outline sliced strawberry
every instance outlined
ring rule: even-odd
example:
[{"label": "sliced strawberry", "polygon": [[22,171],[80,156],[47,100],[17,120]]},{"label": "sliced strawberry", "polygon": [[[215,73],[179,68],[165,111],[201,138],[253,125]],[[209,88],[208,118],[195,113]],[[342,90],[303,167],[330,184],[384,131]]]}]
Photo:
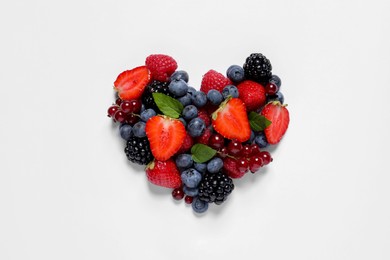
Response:
[{"label": "sliced strawberry", "polygon": [[150,143],[150,147],[153,155],[157,160],[163,161],[167,160],[177,152],[181,147],[186,136],[186,131],[183,123],[178,120],[169,118],[164,116],[154,116],[147,121],[145,131],[146,129],[146,134]]},{"label": "sliced strawberry", "polygon": [[174,161],[170,159],[166,161],[161,161],[155,160],[150,163],[146,168],[146,174],[149,181],[154,184],[160,186],[168,188],[176,188],[181,187],[182,183],[179,171]]},{"label": "sliced strawberry", "polygon": [[283,106],[279,101],[274,101],[269,103],[262,109],[261,114],[265,117],[272,122],[271,125],[266,128],[264,132],[268,143],[272,144],[276,144],[281,140],[288,128],[289,123],[290,119],[289,116],[289,112],[284,104]]},{"label": "sliced strawberry", "polygon": [[123,100],[128,100],[139,99],[151,78],[149,70],[145,66],[141,66],[133,69],[125,71],[118,75],[118,76],[114,83],[114,88],[118,93],[119,97]]},{"label": "sliced strawberry", "polygon": [[222,103],[220,107],[213,113],[212,118],[212,123],[215,130],[220,134],[226,138],[231,139],[236,139],[241,142],[247,141],[250,137],[251,133],[250,126],[246,111],[245,105],[239,98],[233,98]]}]

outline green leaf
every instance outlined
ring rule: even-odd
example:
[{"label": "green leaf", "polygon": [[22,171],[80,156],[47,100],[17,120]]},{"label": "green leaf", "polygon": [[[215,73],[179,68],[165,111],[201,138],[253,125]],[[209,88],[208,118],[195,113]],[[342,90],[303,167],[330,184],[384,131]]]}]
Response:
[{"label": "green leaf", "polygon": [[180,115],[183,109],[183,105],[177,100],[169,96],[162,93],[153,93],[152,95],[155,102],[158,107],[163,114],[172,118],[179,118]]},{"label": "green leaf", "polygon": [[198,144],[193,145],[191,149],[192,157],[193,160],[198,163],[202,163],[207,161],[214,157],[217,152],[217,151],[213,149],[206,145],[198,143]]},{"label": "green leaf", "polygon": [[249,120],[251,128],[254,131],[262,131],[268,127],[272,122],[265,117],[253,111],[249,113]]}]

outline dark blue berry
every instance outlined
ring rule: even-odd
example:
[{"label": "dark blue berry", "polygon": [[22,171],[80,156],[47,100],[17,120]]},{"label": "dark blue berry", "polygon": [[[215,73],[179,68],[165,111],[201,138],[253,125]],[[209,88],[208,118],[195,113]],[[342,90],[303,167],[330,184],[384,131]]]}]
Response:
[{"label": "dark blue berry", "polygon": [[201,91],[196,91],[192,96],[192,103],[199,108],[205,106],[207,102],[207,97],[205,93]]},{"label": "dark blue berry", "polygon": [[171,81],[176,80],[180,80],[180,79],[186,82],[187,84],[189,80],[189,76],[187,72],[182,70],[178,70],[176,71],[171,75],[170,79]]},{"label": "dark blue berry", "polygon": [[221,158],[217,157],[215,158],[214,158],[207,163],[207,171],[211,173],[215,173],[221,170],[223,166],[223,162]]},{"label": "dark blue berry", "polygon": [[258,132],[256,136],[254,141],[260,148],[264,148],[268,146],[269,145],[268,143],[265,135],[264,132]]},{"label": "dark blue berry", "polygon": [[198,117],[193,119],[188,123],[187,128],[187,130],[190,136],[194,137],[198,137],[202,135],[205,130],[206,126],[204,121]]},{"label": "dark blue berry", "polygon": [[198,113],[198,109],[193,105],[189,105],[185,107],[184,108],[182,112],[183,118],[188,121],[196,117],[197,117]]},{"label": "dark blue berry", "polygon": [[170,92],[176,96],[176,97],[180,97],[184,96],[187,92],[188,90],[188,86],[186,82],[184,80],[180,79],[181,80],[175,80],[171,81],[168,87]]},{"label": "dark blue berry", "polygon": [[194,188],[197,187],[202,179],[202,174],[193,168],[191,168],[186,170],[181,173],[181,179],[184,184],[188,187],[190,188]]},{"label": "dark blue berry", "polygon": [[177,120],[180,120],[186,128],[187,124],[187,123],[184,118],[181,117]]},{"label": "dark blue berry", "polygon": [[189,196],[193,197],[198,196],[199,192],[199,189],[197,188],[190,188],[185,185],[184,184],[183,189],[184,193],[188,196]]},{"label": "dark blue berry", "polygon": [[278,92],[274,95],[270,96],[267,97],[267,103],[271,101],[279,101],[282,105],[284,102],[284,97],[283,95],[280,91]]},{"label": "dark blue berry", "polygon": [[276,75],[272,75],[272,76],[269,80],[269,82],[274,84],[278,86],[279,90],[280,89],[282,81],[281,83],[281,81],[280,77],[279,77]]},{"label": "dark blue berry", "polygon": [[235,83],[239,83],[244,80],[245,76],[245,74],[244,69],[240,66],[236,65],[232,65],[228,68],[227,73],[227,77],[232,81]]},{"label": "dark blue berry", "polygon": [[210,90],[209,90],[207,94],[207,98],[210,102],[212,104],[217,106],[218,105],[222,102],[223,98],[222,94],[218,91],[214,89]]},{"label": "dark blue berry", "polygon": [[177,166],[182,169],[186,169],[191,167],[193,163],[192,156],[191,154],[182,154],[178,155],[175,161]]},{"label": "dark blue berry", "polygon": [[145,122],[140,121],[135,124],[134,124],[133,128],[133,132],[134,136],[139,137],[137,138],[142,138],[146,136],[145,127]]},{"label": "dark blue berry", "polygon": [[132,136],[133,134],[132,130],[132,126],[127,124],[122,124],[119,129],[120,131],[120,136],[125,140],[129,140]]},{"label": "dark blue berry", "polygon": [[195,212],[198,213],[205,213],[203,212],[207,211],[208,207],[208,202],[206,202],[202,200],[201,200],[197,197],[195,197],[192,203],[192,207]]},{"label": "dark blue berry", "polygon": [[192,102],[191,98],[191,94],[189,93],[187,93],[183,96],[176,99],[184,106],[190,105]]},{"label": "dark blue berry", "polygon": [[194,163],[194,168],[200,172],[202,173],[206,173],[205,172],[207,168],[207,164],[205,163]]},{"label": "dark blue berry", "polygon": [[188,92],[192,97],[197,91],[195,88],[189,86],[188,89],[187,93]]},{"label": "dark blue berry", "polygon": [[222,92],[222,94],[225,100],[228,96],[232,96],[233,98],[237,98],[239,97],[239,93],[237,87],[233,85],[227,85],[229,86],[225,86]]},{"label": "dark blue berry", "polygon": [[150,109],[147,109],[142,112],[141,112],[140,116],[141,120],[145,122],[151,118],[152,117],[156,115],[156,113],[153,109],[149,108]]}]

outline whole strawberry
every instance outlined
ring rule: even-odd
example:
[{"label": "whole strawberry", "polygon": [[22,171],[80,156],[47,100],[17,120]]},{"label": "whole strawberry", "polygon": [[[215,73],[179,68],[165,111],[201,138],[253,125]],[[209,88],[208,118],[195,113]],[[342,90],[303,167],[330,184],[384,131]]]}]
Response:
[{"label": "whole strawberry", "polygon": [[175,162],[170,159],[166,161],[161,161],[155,160],[148,165],[146,169],[146,174],[149,181],[154,184],[160,186],[168,188],[176,188],[181,187],[182,183],[179,171],[176,166]]},{"label": "whole strawberry", "polygon": [[176,61],[171,57],[167,55],[159,54],[154,54],[147,57],[145,63],[146,67],[148,68],[151,73],[151,75],[152,79],[164,82],[168,81],[170,76],[174,73],[178,66],[177,65]]},{"label": "whole strawberry", "polygon": [[239,93],[239,97],[245,104],[247,111],[254,111],[258,109],[265,104],[266,100],[266,95],[265,88],[260,84],[253,81],[247,80],[241,83],[237,86]]}]

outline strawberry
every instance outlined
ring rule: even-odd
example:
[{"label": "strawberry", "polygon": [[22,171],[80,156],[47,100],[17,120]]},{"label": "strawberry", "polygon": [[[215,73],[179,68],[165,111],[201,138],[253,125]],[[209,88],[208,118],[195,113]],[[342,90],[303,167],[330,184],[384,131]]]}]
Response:
[{"label": "strawberry", "polygon": [[182,183],[179,171],[174,161],[170,159],[166,161],[161,161],[155,160],[150,163],[146,168],[146,174],[149,181],[154,184],[160,186],[168,188],[176,188],[181,187]]},{"label": "strawberry", "polygon": [[222,74],[214,70],[209,70],[203,77],[202,79],[201,86],[200,90],[206,93],[207,94],[209,90],[214,89],[219,90],[217,91],[222,92],[223,88],[228,85],[232,84],[232,82]]},{"label": "strawberry", "polygon": [[118,76],[114,83],[114,88],[118,93],[119,97],[123,100],[131,100],[140,98],[144,90],[148,84],[150,80],[150,72],[145,66],[141,66],[133,69],[125,71],[118,75]]},{"label": "strawberry", "polygon": [[245,142],[250,138],[251,132],[249,122],[246,111],[244,103],[240,99],[236,98],[231,98],[233,99],[228,99],[222,103],[218,109],[212,114],[212,124],[214,129],[220,134],[226,138],[231,139],[236,139],[241,142]]},{"label": "strawberry", "polygon": [[266,101],[266,95],[265,88],[260,84],[253,81],[247,80],[241,83],[237,86],[239,93],[239,95],[240,99],[244,101],[247,111],[253,111],[258,109],[264,105]]},{"label": "strawberry", "polygon": [[151,75],[154,80],[163,81],[161,82],[166,82],[168,81],[170,76],[174,73],[178,66],[177,67],[177,62],[171,57],[167,55],[161,54],[152,54],[154,55],[149,55],[146,59],[145,63],[147,68],[151,71]]},{"label": "strawberry", "polygon": [[275,144],[280,141],[287,130],[289,123],[289,112],[286,107],[286,105],[282,105],[279,101],[274,101],[269,103],[262,109],[261,114],[265,117],[272,122],[271,125],[266,128],[264,132],[267,140],[271,144]]},{"label": "strawberry", "polygon": [[234,178],[240,178],[244,176],[246,172],[247,171],[240,171],[238,167],[238,163],[237,160],[234,159],[229,157],[226,157],[223,161],[223,169],[224,171],[229,177]]},{"label": "strawberry", "polygon": [[154,116],[147,121],[145,129],[150,145],[151,151],[154,157],[158,160],[163,161],[167,160],[177,152],[180,148],[186,136],[186,131],[183,123],[178,120],[166,117],[167,116]]}]

